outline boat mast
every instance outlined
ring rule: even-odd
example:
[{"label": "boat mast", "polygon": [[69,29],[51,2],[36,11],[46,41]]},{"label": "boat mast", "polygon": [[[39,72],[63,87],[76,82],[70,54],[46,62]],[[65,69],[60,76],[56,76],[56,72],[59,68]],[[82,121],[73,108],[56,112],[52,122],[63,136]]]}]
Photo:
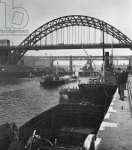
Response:
[{"label": "boat mast", "polygon": [[113,58],[113,38],[112,40],[111,49],[112,47],[111,52],[111,65],[113,66],[114,65]]},{"label": "boat mast", "polygon": [[55,70],[55,74],[57,77],[58,73],[58,60],[57,58],[57,62]]}]

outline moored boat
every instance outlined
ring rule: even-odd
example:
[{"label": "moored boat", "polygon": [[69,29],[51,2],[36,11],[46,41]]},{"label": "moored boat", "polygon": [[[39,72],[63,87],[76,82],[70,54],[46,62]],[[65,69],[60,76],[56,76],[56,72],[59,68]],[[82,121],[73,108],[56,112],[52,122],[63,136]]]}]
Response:
[{"label": "moored boat", "polygon": [[[89,104],[84,103],[80,104],[79,103],[73,104],[59,104],[53,107],[27,122],[22,126],[21,126],[19,131],[20,135],[19,137],[23,144],[26,145],[27,149],[30,147],[30,150],[31,150],[35,147],[42,150],[53,149],[61,150],[62,149],[68,150],[79,149],[77,150],[82,149],[84,148],[84,144],[87,139],[89,135],[95,135],[96,137],[97,132],[104,117],[104,108],[100,106],[96,106]],[[31,139],[33,140],[28,140]],[[29,141],[31,142],[26,142]]]},{"label": "moored boat", "polygon": [[89,101],[95,104],[100,105],[98,104],[103,105],[101,104],[106,105],[104,104],[108,103],[110,104],[112,97],[115,92],[117,88],[116,77],[114,73],[113,69],[109,63],[109,57],[108,53],[106,53],[105,60],[105,76],[104,80],[101,79],[103,78],[99,76],[98,78],[92,78],[92,80],[88,83],[79,83],[77,89],[71,89],[67,88],[60,90],[60,103],[64,103],[77,102],[85,101],[87,102]]},{"label": "moored boat", "polygon": [[78,84],[79,88],[75,88],[69,89],[71,88],[65,88],[60,90],[60,103],[74,103],[89,102],[93,103],[97,105],[106,105],[106,103],[110,104],[112,98],[117,88],[117,86],[116,85],[112,85],[102,84],[100,83],[96,84],[92,83],[94,84]]},{"label": "moored boat", "polygon": [[[16,136],[17,131],[16,133],[13,128],[13,135],[14,136],[10,135],[10,129],[11,129],[9,125],[9,132],[7,137],[13,140],[9,141],[8,142],[7,138],[1,141],[1,145],[6,146],[2,144],[8,143],[8,148],[14,144],[16,145],[23,150],[37,150],[35,149],[44,150],[48,150],[52,149],[59,150],[72,150],[89,149],[94,146],[96,138],[96,135],[103,119],[108,109],[109,104],[108,103],[104,105],[96,105],[89,102],[83,101],[80,104],[79,102],[73,103],[59,104],[51,108],[37,116],[28,121],[23,125],[19,128],[19,136]],[[15,136],[15,140],[13,137]],[[89,144],[85,144],[88,143],[89,141]],[[2,129],[3,131],[3,126]],[[5,150],[7,149],[2,149]]]}]

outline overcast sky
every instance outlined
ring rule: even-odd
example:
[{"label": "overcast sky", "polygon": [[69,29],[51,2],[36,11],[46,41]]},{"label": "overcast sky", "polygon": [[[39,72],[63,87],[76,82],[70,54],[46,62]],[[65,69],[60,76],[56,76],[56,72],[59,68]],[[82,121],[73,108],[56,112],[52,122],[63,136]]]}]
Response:
[{"label": "overcast sky", "polygon": [[[27,29],[29,34],[41,25],[55,18],[60,17],[66,15],[71,15],[76,14],[81,15],[85,15],[97,18],[103,20],[108,23],[119,29],[122,32],[132,39],[132,0],[26,0],[14,0],[14,6],[24,8],[27,12],[29,16],[29,20],[27,26],[23,29],[25,30]],[[17,36],[11,35],[13,36],[0,36],[0,38],[9,38],[14,44],[18,44],[27,36]],[[127,49],[124,53],[131,54]],[[1,13],[2,9],[1,8],[0,14],[3,14]]]}]

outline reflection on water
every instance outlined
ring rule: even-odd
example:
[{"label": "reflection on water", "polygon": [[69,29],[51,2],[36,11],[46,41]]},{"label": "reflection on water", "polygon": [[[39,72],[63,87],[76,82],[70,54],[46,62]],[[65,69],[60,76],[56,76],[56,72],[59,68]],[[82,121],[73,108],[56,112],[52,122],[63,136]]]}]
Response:
[{"label": "reflection on water", "polygon": [[[59,99],[59,88],[49,89],[44,89],[44,88],[40,86],[39,79],[40,78],[37,78],[33,79],[11,79],[1,80],[0,83],[0,124],[2,124],[6,122],[10,122],[14,121],[19,126],[21,125],[28,120],[42,112],[50,107],[51,107],[57,104]],[[72,86],[76,87],[77,85],[76,83],[72,83],[67,86]]]}]

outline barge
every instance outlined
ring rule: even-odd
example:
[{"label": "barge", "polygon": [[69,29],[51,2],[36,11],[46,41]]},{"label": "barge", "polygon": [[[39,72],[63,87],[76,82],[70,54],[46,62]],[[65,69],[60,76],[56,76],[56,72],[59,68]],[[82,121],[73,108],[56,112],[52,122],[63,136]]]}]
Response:
[{"label": "barge", "polygon": [[[29,150],[29,148],[34,149],[35,146],[37,148],[35,149],[45,150],[49,149],[64,150],[75,150],[73,149],[79,150],[84,148],[85,142],[89,137],[89,136],[93,135],[95,138],[101,123],[104,117],[104,107],[100,106],[96,106],[91,104],[83,103],[82,104],[78,103],[70,103],[68,104],[59,104],[37,116],[24,124],[24,125],[20,127],[19,134],[20,132],[19,138],[26,147]],[[35,141],[35,135],[40,138],[36,139],[37,143]],[[32,141],[28,143],[29,139],[32,139]],[[92,146],[91,144],[87,146]]]}]

